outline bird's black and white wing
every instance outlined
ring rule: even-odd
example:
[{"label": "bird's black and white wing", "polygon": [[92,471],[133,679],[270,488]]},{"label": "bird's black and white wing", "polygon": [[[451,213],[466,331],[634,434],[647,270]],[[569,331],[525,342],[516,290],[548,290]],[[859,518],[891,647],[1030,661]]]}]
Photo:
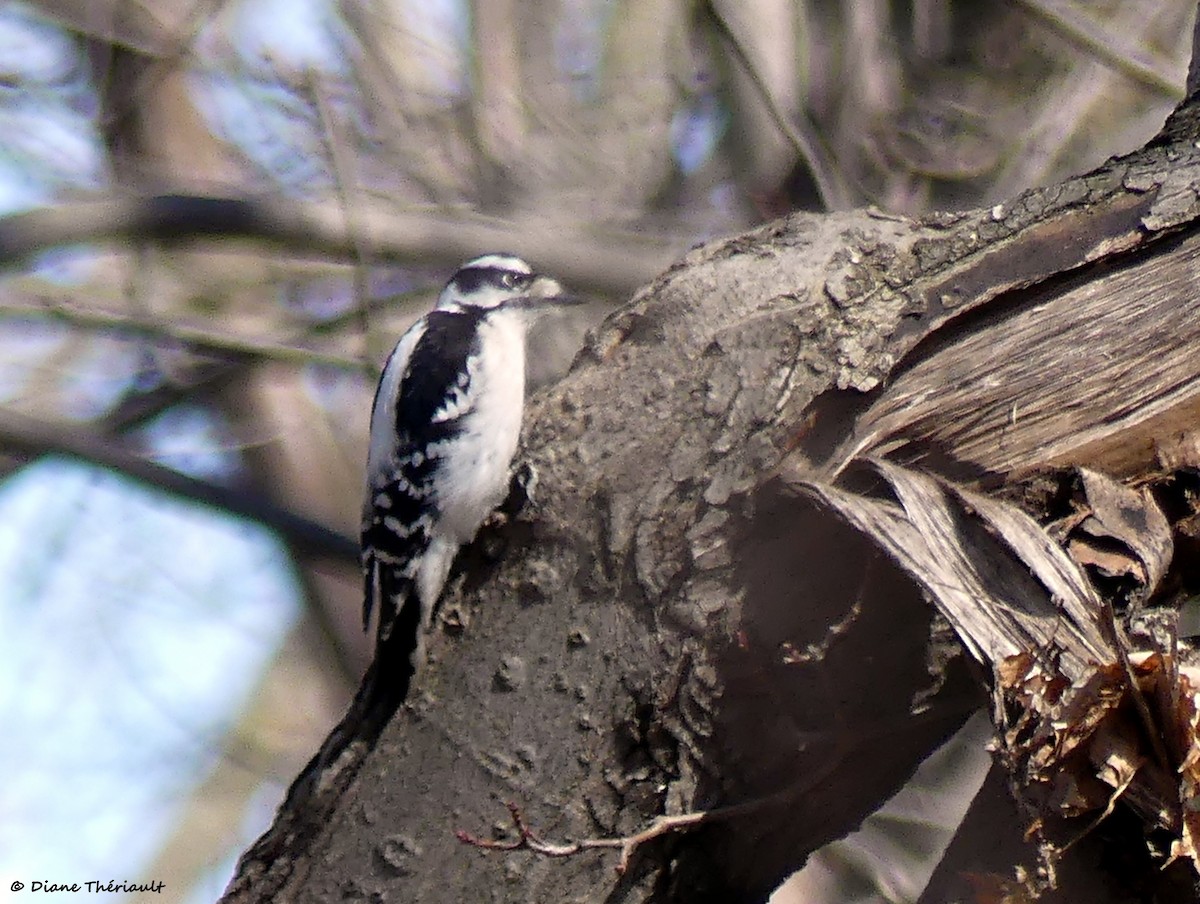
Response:
[{"label": "bird's black and white wing", "polygon": [[[471,409],[472,374],[480,319],[487,311],[469,308],[455,311],[435,310],[420,320],[401,338],[386,364],[373,404],[362,539],[365,582],[364,627],[368,625],[373,607],[378,606],[381,638],[386,639],[395,619],[414,593],[424,574],[435,573],[443,581],[457,547],[446,550],[435,529],[439,513],[438,480],[444,477],[443,458],[451,449]],[[442,587],[429,587],[424,591],[436,597]]]}]

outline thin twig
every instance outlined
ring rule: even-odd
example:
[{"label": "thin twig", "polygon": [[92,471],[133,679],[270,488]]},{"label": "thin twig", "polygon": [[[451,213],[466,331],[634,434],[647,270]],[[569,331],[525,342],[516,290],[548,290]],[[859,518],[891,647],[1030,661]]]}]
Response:
[{"label": "thin twig", "polygon": [[717,811],[700,811],[672,816],[659,816],[646,828],[632,835],[614,838],[588,838],[576,842],[556,843],[545,841],[527,825],[519,808],[513,801],[506,804],[519,837],[513,841],[504,841],[480,838],[462,830],[455,832],[459,842],[487,850],[511,851],[526,849],[543,856],[555,858],[568,857],[587,850],[604,849],[617,849],[621,853],[615,870],[619,875],[624,873],[633,854],[640,845],[673,831],[686,831],[714,818]]},{"label": "thin twig", "polygon": [[1180,73],[1169,63],[1143,51],[1140,47],[1125,39],[1125,35],[1108,28],[1087,10],[1068,0],[1015,0],[1020,4],[1043,19],[1048,25],[1067,39],[1107,64],[1168,97],[1178,97],[1183,87],[1180,81]]},{"label": "thin twig", "polygon": [[0,303],[0,318],[33,318],[46,319],[84,328],[111,331],[157,342],[161,344],[178,343],[196,351],[218,355],[244,357],[298,364],[315,364],[339,369],[359,371],[363,368],[360,360],[346,356],[322,352],[281,343],[246,338],[203,330],[146,317],[121,314],[82,308],[48,300],[44,305]]},{"label": "thin twig", "polygon": [[388,149],[388,160],[404,183],[418,187],[430,201],[437,204],[453,204],[461,198],[451,185],[429,174],[428,148],[422,142],[433,134],[457,130],[457,118],[451,113],[440,123],[430,123],[420,113],[423,103],[398,71],[396,60],[408,60],[412,55],[408,42],[421,40],[404,32],[397,32],[388,17],[390,8],[377,4],[341,3],[338,12],[354,35],[359,54],[352,75],[371,119],[377,123],[376,138]]},{"label": "thin twig", "polygon": [[1137,677],[1128,655],[1129,640],[1117,619],[1111,601],[1101,594],[1100,599],[1102,613],[1114,648],[1129,686],[1130,697],[1136,709],[1158,766],[1168,775],[1174,771],[1162,737],[1162,730],[1156,723],[1138,683]]},{"label": "thin twig", "polygon": [[355,188],[358,180],[354,178],[352,161],[345,151],[336,122],[317,73],[311,70],[306,85],[317,111],[329,156],[338,198],[345,218],[348,237],[354,251],[353,284],[359,327],[363,341],[363,367],[369,371],[374,360],[371,338],[369,313],[368,282],[369,251],[363,225],[357,213],[358,207]]},{"label": "thin twig", "polygon": [[633,856],[641,845],[672,832],[685,832],[707,824],[740,818],[786,804],[823,782],[843,761],[842,751],[835,751],[817,771],[771,794],[736,804],[705,810],[656,817],[648,826],[633,834],[611,838],[588,838],[572,842],[555,843],[544,840],[527,823],[515,801],[507,804],[518,837],[514,840],[484,839],[463,830],[455,831],[456,838],[462,843],[483,849],[503,851],[528,850],[540,855],[554,858],[569,857],[588,850],[613,849],[621,852],[615,869],[618,875],[624,875]]},{"label": "thin twig", "polygon": [[[101,431],[117,434],[122,433],[155,416],[183,399],[207,392],[235,380],[242,371],[242,362],[205,362],[195,362],[184,381],[174,381],[138,395],[128,397],[104,417],[98,426]],[[340,330],[356,314],[352,311],[339,313],[325,320],[309,324],[288,338],[293,342],[316,338]],[[402,300],[405,304],[427,298],[427,288],[419,288],[385,301],[380,300],[372,301],[372,307],[392,307]],[[359,358],[342,358],[345,369],[360,372],[362,368]],[[380,368],[373,364],[368,376],[372,384],[379,376]],[[295,363],[318,363],[306,349],[306,359]],[[336,360],[331,359],[327,364],[339,366]]]},{"label": "thin twig", "polygon": [[760,95],[763,103],[772,120],[808,167],[826,210],[846,210],[856,206],[857,198],[828,154],[824,150],[815,130],[804,120],[803,113],[799,124],[793,123],[779,105],[739,39],[713,2],[709,1],[704,5],[718,32],[728,43],[736,60]]}]

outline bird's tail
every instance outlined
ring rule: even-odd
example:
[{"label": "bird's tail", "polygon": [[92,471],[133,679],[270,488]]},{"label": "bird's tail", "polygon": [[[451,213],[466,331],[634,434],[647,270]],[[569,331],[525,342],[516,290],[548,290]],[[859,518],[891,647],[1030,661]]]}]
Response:
[{"label": "bird's tail", "polygon": [[420,633],[423,629],[419,602],[412,578],[406,573],[388,563],[375,561],[366,571],[364,615],[364,629],[368,626],[373,600],[378,599],[378,617],[374,661],[367,677],[386,685],[376,691],[387,699],[398,695],[398,703],[403,701],[416,669],[415,652],[420,648]]}]

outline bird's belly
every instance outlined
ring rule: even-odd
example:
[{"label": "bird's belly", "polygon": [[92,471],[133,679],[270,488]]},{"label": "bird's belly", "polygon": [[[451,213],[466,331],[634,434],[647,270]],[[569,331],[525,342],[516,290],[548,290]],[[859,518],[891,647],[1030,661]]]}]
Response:
[{"label": "bird's belly", "polygon": [[524,404],[524,363],[523,345],[518,341],[497,344],[505,352],[487,360],[476,377],[486,389],[487,397],[480,398],[464,421],[462,432],[457,436],[453,467],[438,497],[439,516],[449,538],[463,545],[472,540],[481,524],[504,499],[508,489],[511,465],[518,445]]},{"label": "bird's belly", "polygon": [[503,502],[508,487],[511,464],[516,451],[520,427],[519,420],[501,433],[474,432],[460,436],[453,473],[448,473],[445,489],[438,494],[439,521],[449,538],[463,545],[472,540],[481,524],[493,510]]}]

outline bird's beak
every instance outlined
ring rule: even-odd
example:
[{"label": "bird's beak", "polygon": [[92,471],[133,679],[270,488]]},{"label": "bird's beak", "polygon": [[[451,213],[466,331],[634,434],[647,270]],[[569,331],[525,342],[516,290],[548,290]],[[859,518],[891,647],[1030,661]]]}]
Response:
[{"label": "bird's beak", "polygon": [[568,305],[581,304],[584,300],[565,291],[562,285],[556,280],[547,276],[538,275],[530,284],[526,292],[527,297],[536,305]]},{"label": "bird's beak", "polygon": [[537,275],[529,285],[527,292],[529,296],[537,298],[551,298],[563,294],[563,286],[556,280],[547,276]]}]

